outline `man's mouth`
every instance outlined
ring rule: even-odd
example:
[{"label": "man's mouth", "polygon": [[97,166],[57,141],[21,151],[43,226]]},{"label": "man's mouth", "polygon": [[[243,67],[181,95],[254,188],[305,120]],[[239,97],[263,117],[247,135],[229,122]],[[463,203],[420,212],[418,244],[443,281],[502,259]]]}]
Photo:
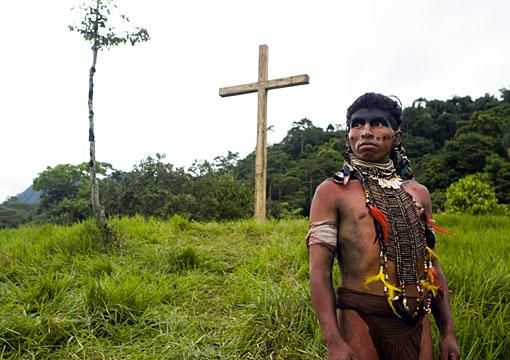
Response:
[{"label": "man's mouth", "polygon": [[375,147],[378,145],[372,142],[363,142],[358,145],[359,150],[360,149],[364,147]]}]

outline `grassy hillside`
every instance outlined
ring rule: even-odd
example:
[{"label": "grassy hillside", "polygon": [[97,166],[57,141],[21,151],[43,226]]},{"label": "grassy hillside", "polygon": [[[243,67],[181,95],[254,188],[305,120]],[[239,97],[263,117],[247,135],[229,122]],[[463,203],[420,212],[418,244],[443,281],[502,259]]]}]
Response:
[{"label": "grassy hillside", "polygon": [[[168,221],[150,220],[137,217],[115,220],[112,224],[121,239],[121,249],[104,253],[96,244],[97,230],[89,221],[66,228],[52,225],[0,231],[0,358],[80,359],[322,359],[325,351],[309,299],[307,254],[303,239],[308,223],[304,220],[257,223],[250,221],[198,224],[176,216]],[[440,226],[459,232],[457,236],[440,236],[438,247],[444,270],[449,279],[459,342],[465,359],[504,359],[510,357],[510,300],[510,221],[501,217],[436,216]]]}]

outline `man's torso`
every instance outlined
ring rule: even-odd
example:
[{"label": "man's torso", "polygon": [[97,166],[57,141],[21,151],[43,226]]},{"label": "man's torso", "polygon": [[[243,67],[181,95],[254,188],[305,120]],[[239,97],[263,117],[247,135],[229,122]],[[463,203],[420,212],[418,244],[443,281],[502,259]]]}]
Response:
[{"label": "man's torso", "polygon": [[[338,213],[338,245],[339,263],[342,276],[342,287],[382,295],[384,286],[380,283],[372,283],[369,288],[365,288],[365,279],[378,273],[380,264],[380,245],[376,238],[376,232],[373,219],[365,203],[366,199],[364,189],[358,180],[351,180],[346,185],[338,184],[331,188],[335,207]],[[405,189],[418,204],[424,202],[424,187],[415,181],[409,181],[403,184]],[[395,265],[393,261],[388,261],[387,267],[390,283],[397,284]],[[416,286],[407,286],[408,295],[412,296],[416,295]],[[417,259],[418,274],[423,271],[423,259]]]}]

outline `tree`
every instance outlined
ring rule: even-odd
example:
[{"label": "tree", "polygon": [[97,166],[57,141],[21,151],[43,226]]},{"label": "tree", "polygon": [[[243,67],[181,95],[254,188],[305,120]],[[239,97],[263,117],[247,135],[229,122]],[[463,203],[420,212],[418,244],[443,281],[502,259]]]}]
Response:
[{"label": "tree", "polygon": [[12,227],[17,227],[20,225],[31,221],[35,213],[35,209],[38,205],[25,203],[20,201],[17,197],[11,197],[4,202],[5,203],[0,204],[0,229]]},{"label": "tree", "polygon": [[40,201],[38,207],[38,219],[56,223],[67,224],[87,218],[90,214],[90,204],[87,200],[87,190],[90,185],[87,170],[88,164],[84,163],[80,165],[60,164],[53,167],[48,167],[33,180],[33,188],[41,193]]},{"label": "tree", "polygon": [[[96,69],[97,57],[100,50],[107,49],[128,42],[133,46],[137,43],[144,42],[149,40],[149,34],[145,28],[135,28],[134,31],[126,31],[120,32],[115,28],[111,19],[112,11],[117,9],[117,5],[111,0],[92,0],[86,2],[80,6],[83,16],[80,25],[70,25],[68,30],[78,32],[85,40],[91,44],[92,54],[92,64],[89,71],[89,91],[88,95],[90,158],[91,199],[93,214],[102,232],[105,241],[111,241],[111,231],[107,224],[104,207],[101,206],[99,196],[99,188],[96,165],[93,100],[94,76]],[[129,19],[124,15],[119,15],[120,22],[124,24],[128,23]]]},{"label": "tree", "polygon": [[506,158],[504,158],[494,154],[491,155],[486,158],[486,165],[483,171],[488,174],[491,183],[494,188],[498,202],[506,204],[510,204],[510,161]]},{"label": "tree", "polygon": [[506,103],[510,103],[510,89],[503,88],[499,90],[500,92],[501,97],[503,102]]},{"label": "tree", "polygon": [[312,122],[306,118],[304,118],[299,121],[293,122],[293,127],[288,132],[286,136],[282,141],[282,145],[286,148],[285,151],[289,153],[293,159],[299,158],[302,154],[307,144],[314,146],[320,145],[329,140],[330,138],[335,136],[335,132],[325,132],[322,128],[314,126]]}]

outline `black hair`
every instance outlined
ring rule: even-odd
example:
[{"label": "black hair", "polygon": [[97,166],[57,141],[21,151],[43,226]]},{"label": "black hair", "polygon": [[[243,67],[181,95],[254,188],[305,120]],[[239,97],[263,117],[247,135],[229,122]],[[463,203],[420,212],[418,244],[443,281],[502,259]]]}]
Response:
[{"label": "black hair", "polygon": [[350,128],[349,120],[353,113],[361,109],[376,109],[388,112],[393,118],[395,122],[391,124],[393,129],[397,130],[400,126],[402,122],[401,118],[402,114],[402,107],[398,102],[383,94],[370,92],[371,93],[366,93],[357,98],[349,107],[347,110],[347,128]]}]

